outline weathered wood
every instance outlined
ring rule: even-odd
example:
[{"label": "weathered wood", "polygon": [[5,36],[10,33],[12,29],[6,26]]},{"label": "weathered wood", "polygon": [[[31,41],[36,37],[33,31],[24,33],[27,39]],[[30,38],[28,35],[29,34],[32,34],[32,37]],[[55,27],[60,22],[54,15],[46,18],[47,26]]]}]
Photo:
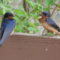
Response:
[{"label": "weathered wood", "polygon": [[53,39],[49,38],[51,39],[47,38],[43,38],[34,36],[28,36],[22,35],[24,36],[20,35],[15,35],[11,37],[10,38],[8,41],[7,40],[4,46],[0,48],[0,60],[60,60],[60,40],[58,39]]}]

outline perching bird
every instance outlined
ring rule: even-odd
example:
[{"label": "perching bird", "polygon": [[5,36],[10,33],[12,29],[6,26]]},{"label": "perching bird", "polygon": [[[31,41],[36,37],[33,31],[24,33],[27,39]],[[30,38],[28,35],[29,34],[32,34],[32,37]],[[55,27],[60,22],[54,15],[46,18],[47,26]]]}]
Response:
[{"label": "perching bird", "polygon": [[59,27],[56,23],[55,21],[54,23],[54,19],[53,21],[51,17],[50,18],[50,13],[47,11],[41,13],[49,18],[47,18],[47,23],[49,24],[54,28],[60,32],[60,28]]},{"label": "perching bird", "polygon": [[8,12],[4,14],[6,15],[3,16],[2,25],[1,23],[1,28],[0,41],[0,46],[4,44],[3,43],[5,42],[5,39],[6,41],[15,27],[16,23],[16,21],[12,18],[14,17],[12,13]]}]

